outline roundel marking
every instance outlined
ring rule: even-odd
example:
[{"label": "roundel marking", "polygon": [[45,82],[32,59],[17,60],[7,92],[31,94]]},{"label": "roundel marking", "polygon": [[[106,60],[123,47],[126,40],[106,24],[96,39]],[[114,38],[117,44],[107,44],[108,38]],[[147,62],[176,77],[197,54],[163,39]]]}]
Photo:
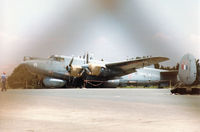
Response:
[{"label": "roundel marking", "polygon": [[197,71],[196,60],[193,55],[189,54],[187,54],[183,56],[180,62],[179,71],[178,75],[181,82],[182,82],[186,85],[191,85],[196,81],[197,77]]}]

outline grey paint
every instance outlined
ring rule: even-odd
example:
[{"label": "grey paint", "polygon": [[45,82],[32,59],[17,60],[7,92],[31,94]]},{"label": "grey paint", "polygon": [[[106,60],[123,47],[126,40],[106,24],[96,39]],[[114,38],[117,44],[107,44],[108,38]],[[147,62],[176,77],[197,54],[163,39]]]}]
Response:
[{"label": "grey paint", "polygon": [[136,72],[122,77],[122,80],[137,81],[150,81],[148,80],[156,81],[161,79],[160,74],[160,72],[164,72],[167,70],[162,70],[153,68],[149,68],[145,67],[146,68],[141,68],[136,70]]},{"label": "grey paint", "polygon": [[178,74],[180,81],[186,85],[191,85],[196,81],[197,77],[197,69],[196,60],[192,54],[187,54],[183,56],[180,62],[179,68],[179,72]]},{"label": "grey paint", "polygon": [[65,80],[58,79],[46,77],[46,78],[43,79],[43,84],[47,87],[52,88],[50,87],[56,88],[54,87],[59,88],[60,88],[65,86],[66,82]]},{"label": "grey paint", "polygon": [[[59,84],[60,80],[55,81],[56,79],[69,80],[75,78],[71,76],[70,76],[69,72],[66,69],[66,65],[67,67],[72,59],[73,58],[75,58],[72,60],[74,60],[72,65],[77,65],[84,66],[86,65],[86,61],[83,57],[71,57],[67,56],[54,55],[47,59],[46,59],[31,57],[25,57],[25,61],[23,62],[30,71],[39,74],[52,78],[44,78],[46,79],[42,82],[48,87],[53,87],[64,86],[64,84],[61,86]],[[92,80],[96,79],[98,80],[102,80],[106,81],[104,85],[104,87],[116,87],[122,84],[126,83],[126,84],[130,81],[144,82],[155,81],[161,81],[160,72],[165,72],[165,70],[160,70],[152,68],[139,68],[141,69],[136,69],[136,72],[132,74],[126,75],[119,78],[119,75],[115,77],[111,77],[116,73],[110,69],[109,69],[111,72],[108,73],[103,76],[99,78],[93,78],[92,76]],[[103,65],[108,64],[107,62],[95,60],[96,59],[92,59],[88,60],[92,63],[95,63]],[[119,74],[123,74],[119,71],[118,72]],[[108,63],[111,64],[115,64],[113,63]],[[109,76],[105,76],[105,75],[107,75]],[[54,81],[51,80],[54,79]],[[67,82],[62,82],[65,83]]]}]

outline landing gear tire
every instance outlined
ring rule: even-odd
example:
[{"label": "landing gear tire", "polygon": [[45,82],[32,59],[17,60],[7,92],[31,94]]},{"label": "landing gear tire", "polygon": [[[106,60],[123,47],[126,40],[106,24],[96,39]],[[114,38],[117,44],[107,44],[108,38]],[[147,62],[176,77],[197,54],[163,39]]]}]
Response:
[{"label": "landing gear tire", "polygon": [[180,95],[186,94],[186,89],[184,88],[175,88],[171,90],[171,93],[174,94],[182,94]]},{"label": "landing gear tire", "polygon": [[178,88],[177,91],[179,94],[186,94],[186,89],[184,88]]},{"label": "landing gear tire", "polygon": [[193,88],[192,90],[192,94],[198,94],[199,96],[200,92],[200,88]]}]

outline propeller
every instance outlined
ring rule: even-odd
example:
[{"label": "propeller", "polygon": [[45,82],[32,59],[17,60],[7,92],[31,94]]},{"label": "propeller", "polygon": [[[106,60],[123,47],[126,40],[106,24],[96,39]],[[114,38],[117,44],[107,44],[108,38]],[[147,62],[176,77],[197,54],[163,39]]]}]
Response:
[{"label": "propeller", "polygon": [[83,72],[83,67],[78,65],[72,65],[73,61],[74,61],[74,57],[72,57],[71,61],[70,61],[68,66],[66,66],[66,69],[70,75],[71,76],[75,77],[79,77],[82,76]]},{"label": "propeller", "polygon": [[98,76],[102,70],[106,69],[100,65],[93,63],[88,62],[90,61],[90,57],[87,51],[86,55],[86,59],[85,57],[86,61],[85,59],[86,65],[81,67],[84,69],[82,69],[81,74],[81,76],[84,72],[85,73],[89,75]]},{"label": "propeller", "polygon": [[87,52],[85,60],[86,64],[81,66],[79,65],[72,65],[73,61],[74,61],[74,57],[72,57],[71,62],[70,60],[69,65],[66,66],[66,69],[70,75],[70,76],[79,77],[80,77],[85,73],[89,75],[91,75],[98,76],[102,70],[102,66],[101,66],[97,64],[93,64],[89,63],[89,55]]},{"label": "propeller", "polygon": [[91,72],[89,68],[88,69],[89,65],[89,55],[87,51],[86,56],[86,62],[87,66],[83,68],[83,73],[87,72],[85,73],[90,74],[91,74]]},{"label": "propeller", "polygon": [[66,70],[70,73],[72,68],[72,65],[74,58],[73,56],[68,66],[66,66]]},{"label": "propeller", "polygon": [[82,66],[82,69],[79,74],[82,75],[85,73],[90,74],[91,74],[91,72],[89,68],[89,56],[88,52],[84,55],[85,57],[84,56],[85,60],[85,64],[87,65]]}]

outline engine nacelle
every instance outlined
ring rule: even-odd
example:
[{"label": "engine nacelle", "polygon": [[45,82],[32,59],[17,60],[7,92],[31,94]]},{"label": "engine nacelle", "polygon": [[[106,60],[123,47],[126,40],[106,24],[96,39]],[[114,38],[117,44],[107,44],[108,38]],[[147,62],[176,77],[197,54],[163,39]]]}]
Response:
[{"label": "engine nacelle", "polygon": [[90,72],[87,74],[94,76],[99,76],[104,69],[105,69],[105,66],[94,64],[89,64],[89,68],[88,66]]},{"label": "engine nacelle", "polygon": [[76,77],[80,77],[81,75],[81,71],[84,69],[80,66],[72,66],[70,67],[68,66],[66,67],[67,71],[71,71],[69,72],[70,76]]},{"label": "engine nacelle", "polygon": [[191,85],[195,83],[197,81],[198,77],[198,71],[199,67],[197,67],[197,63],[196,60],[193,55],[189,54],[187,54],[183,56],[180,62],[179,68],[179,72],[178,75],[181,82],[185,85]]},{"label": "engine nacelle", "polygon": [[106,81],[103,85],[103,87],[108,88],[115,88],[119,86],[120,84],[120,80],[116,79],[117,80],[110,80]]},{"label": "engine nacelle", "polygon": [[60,88],[65,86],[66,82],[65,80],[58,79],[46,77],[46,78],[43,79],[43,85],[44,83],[45,87],[48,87],[51,88],[49,87],[54,88]]}]

